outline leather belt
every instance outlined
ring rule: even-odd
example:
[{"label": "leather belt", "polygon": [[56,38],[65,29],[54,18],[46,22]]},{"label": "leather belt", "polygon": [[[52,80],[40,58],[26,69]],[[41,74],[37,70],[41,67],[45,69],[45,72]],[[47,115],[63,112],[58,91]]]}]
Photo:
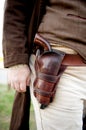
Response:
[{"label": "leather belt", "polygon": [[[83,60],[80,56],[81,55],[75,54],[65,54],[65,56],[63,60],[62,65],[69,66],[86,66],[86,65]],[[52,50],[50,46],[50,43],[44,38],[38,34],[36,34],[34,40],[35,45],[42,46],[40,47],[44,48],[44,50],[52,51],[50,50]]]},{"label": "leather belt", "polygon": [[71,66],[86,66],[86,65],[83,61],[83,59],[79,56],[81,55],[75,54],[65,54],[65,56],[62,62],[62,65]]}]

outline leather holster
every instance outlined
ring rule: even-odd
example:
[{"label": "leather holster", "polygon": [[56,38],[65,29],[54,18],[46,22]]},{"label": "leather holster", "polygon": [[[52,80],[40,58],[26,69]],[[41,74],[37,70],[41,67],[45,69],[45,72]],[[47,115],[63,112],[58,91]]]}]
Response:
[{"label": "leather holster", "polygon": [[[41,107],[42,109],[46,107],[51,102],[52,102],[56,91],[56,87],[62,72],[64,71],[61,71],[65,69],[61,69],[61,64],[63,59],[65,55],[63,52],[59,51],[55,51],[50,48],[50,45],[46,46],[48,45],[42,45],[44,46],[42,47],[47,46],[42,53],[37,53],[35,62],[35,66],[36,78],[34,82],[34,94],[38,101],[41,105]],[[40,42],[41,40],[41,46],[43,41],[43,44],[46,44],[44,39],[41,36],[37,37],[39,36],[35,37],[35,41],[33,42],[36,44],[40,44]],[[37,38],[39,39],[36,40],[36,38]],[[35,43],[38,42],[39,42],[39,43]]]}]

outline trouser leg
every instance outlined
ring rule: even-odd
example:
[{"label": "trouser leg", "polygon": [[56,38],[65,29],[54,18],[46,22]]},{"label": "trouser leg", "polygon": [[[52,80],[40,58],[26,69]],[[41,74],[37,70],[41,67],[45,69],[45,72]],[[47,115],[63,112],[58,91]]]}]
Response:
[{"label": "trouser leg", "polygon": [[32,81],[31,86],[31,94],[32,100],[34,107],[36,118],[37,126],[37,130],[82,130],[82,126],[83,110],[83,101],[86,100],[86,75],[85,77],[86,71],[86,67],[69,67],[66,69],[59,82],[54,100],[46,109],[42,110],[40,109],[39,105],[40,105],[37,101],[33,94],[33,83],[35,76],[34,65],[34,61],[35,57],[33,55],[31,58],[30,64],[32,72],[32,76],[31,81]]}]

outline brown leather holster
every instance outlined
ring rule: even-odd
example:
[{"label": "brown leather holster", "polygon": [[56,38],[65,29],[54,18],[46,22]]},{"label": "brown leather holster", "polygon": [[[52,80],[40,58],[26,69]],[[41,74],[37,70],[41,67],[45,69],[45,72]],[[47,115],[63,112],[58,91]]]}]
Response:
[{"label": "brown leather holster", "polygon": [[[34,82],[34,94],[38,101],[41,105],[42,106],[40,108],[44,109],[50,102],[52,102],[57,88],[56,87],[60,77],[65,68],[61,66],[62,61],[65,55],[63,52],[59,51],[52,50],[49,43],[43,38],[40,35],[36,34],[34,41],[35,45],[38,46],[36,53],[35,68],[36,74],[36,78]],[[41,48],[43,49],[40,49]]]}]

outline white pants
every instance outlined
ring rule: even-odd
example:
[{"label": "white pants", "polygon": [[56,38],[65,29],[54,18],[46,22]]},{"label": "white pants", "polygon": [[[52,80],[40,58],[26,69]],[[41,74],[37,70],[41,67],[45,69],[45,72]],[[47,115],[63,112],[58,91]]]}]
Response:
[{"label": "white pants", "polygon": [[34,108],[36,120],[37,126],[37,130],[82,130],[82,124],[83,108],[84,100],[86,100],[86,67],[75,67],[71,66],[67,67],[67,68],[61,77],[58,85],[55,97],[53,102],[49,104],[50,105],[46,108],[42,110],[41,108],[40,110],[40,105],[37,101],[33,94],[33,83],[35,76],[34,66],[35,56],[33,55],[31,55],[30,60],[30,65],[32,73],[31,76],[31,83],[30,87],[31,91],[31,96]]}]

